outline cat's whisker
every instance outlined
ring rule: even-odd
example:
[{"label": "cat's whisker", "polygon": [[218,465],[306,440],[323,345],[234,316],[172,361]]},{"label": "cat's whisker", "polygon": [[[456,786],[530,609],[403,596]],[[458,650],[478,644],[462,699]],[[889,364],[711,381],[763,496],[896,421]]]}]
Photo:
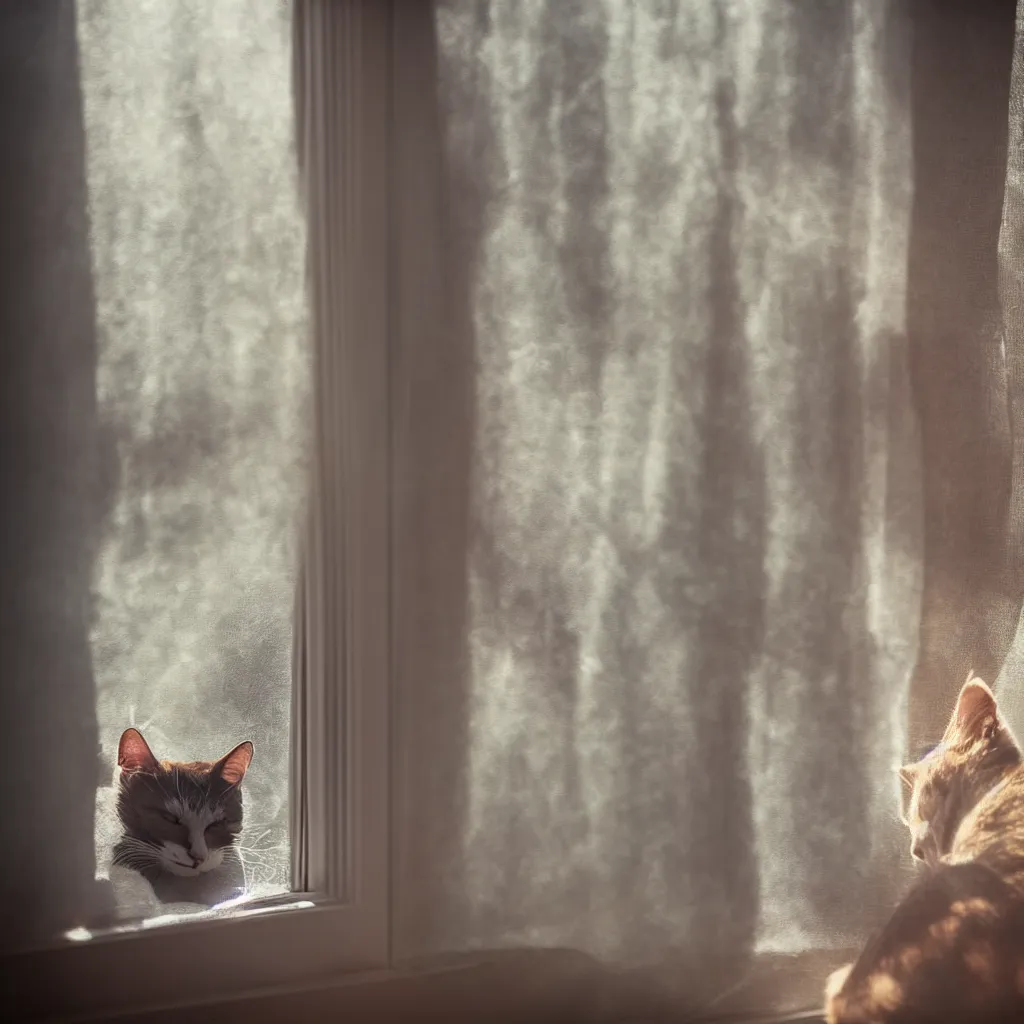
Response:
[{"label": "cat's whisker", "polygon": [[266,862],[246,861],[243,866],[256,873],[261,872],[269,872],[273,871],[273,866],[265,863]]},{"label": "cat's whisker", "polygon": [[157,858],[160,853],[159,849],[155,847],[139,846],[122,846],[118,852],[118,856],[126,856],[130,855]]},{"label": "cat's whisker", "polygon": [[256,867],[262,867],[268,870],[273,870],[273,865],[260,859],[251,857],[247,857],[242,861],[243,865],[248,865]]},{"label": "cat's whisker", "polygon": [[128,857],[120,858],[112,862],[117,866],[121,866],[137,870],[155,866],[160,863],[159,858],[154,858],[134,857],[130,856]]},{"label": "cat's whisker", "polygon": [[289,844],[277,844],[270,846],[265,846],[261,847],[245,845],[234,844],[236,849],[243,850],[250,852],[270,853],[284,851],[290,848]]},{"label": "cat's whisker", "polygon": [[147,855],[156,857],[160,852],[160,847],[146,843],[120,843],[118,846],[119,851],[125,854],[134,853]]},{"label": "cat's whisker", "polygon": [[257,834],[253,828],[247,829],[246,836],[249,845],[255,846],[262,842],[267,837],[272,835],[274,830],[270,828],[267,828]]},{"label": "cat's whisker", "polygon": [[122,846],[144,847],[154,849],[158,849],[160,845],[153,841],[140,839],[134,836],[124,835],[119,842]]},{"label": "cat's whisker", "polygon": [[118,866],[124,867],[139,871],[158,865],[159,862],[155,860],[140,860],[131,859],[118,862]]},{"label": "cat's whisker", "polygon": [[236,841],[233,846],[238,849],[256,852],[275,852],[289,849],[289,844],[258,845],[247,842]]}]

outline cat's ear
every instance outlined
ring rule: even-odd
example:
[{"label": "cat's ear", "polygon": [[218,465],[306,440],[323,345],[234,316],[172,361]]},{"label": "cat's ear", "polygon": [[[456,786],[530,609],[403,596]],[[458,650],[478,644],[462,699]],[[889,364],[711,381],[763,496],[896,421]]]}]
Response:
[{"label": "cat's ear", "polygon": [[961,690],[947,730],[947,735],[957,737],[962,741],[973,742],[990,737],[999,727],[998,711],[994,694],[984,681],[970,673]]},{"label": "cat's ear", "polygon": [[160,772],[160,765],[140,732],[134,728],[126,729],[120,739],[118,749],[118,765],[122,771],[129,772],[140,771],[153,774]]},{"label": "cat's ear", "polygon": [[899,766],[896,770],[903,785],[909,790],[913,790],[915,783],[918,770],[918,766],[914,764]]},{"label": "cat's ear", "polygon": [[254,752],[253,744],[249,741],[245,741],[239,744],[215,764],[212,770],[212,774],[220,779],[229,789],[240,784],[251,762]]}]

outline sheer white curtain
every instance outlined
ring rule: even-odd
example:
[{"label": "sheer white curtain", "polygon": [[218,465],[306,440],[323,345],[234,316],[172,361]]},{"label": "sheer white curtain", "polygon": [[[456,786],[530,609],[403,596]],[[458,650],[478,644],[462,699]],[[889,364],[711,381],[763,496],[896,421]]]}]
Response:
[{"label": "sheer white curtain", "polygon": [[444,927],[478,942],[557,942],[627,958],[689,941],[725,951],[753,943],[796,949],[830,940],[851,918],[893,808],[888,768],[901,750],[902,683],[911,668],[917,622],[918,539],[891,526],[913,520],[913,426],[902,359],[910,190],[910,143],[906,75],[894,70],[908,36],[894,10],[875,3],[811,13],[795,5],[446,4],[437,10],[453,216],[458,228],[475,362],[463,687],[458,713],[466,738],[455,829],[441,806],[429,834],[452,835],[453,902]]},{"label": "sheer white curtain", "polygon": [[[626,965],[664,960],[737,972],[752,952],[802,952],[852,944],[883,916],[904,879],[893,771],[907,744],[908,688],[916,663],[941,707],[962,661],[986,652],[990,677],[1002,662],[1020,600],[1005,587],[994,612],[973,574],[952,578],[968,549],[980,567],[1004,558],[1002,527],[989,545],[946,507],[989,485],[997,518],[1010,500],[1005,424],[970,416],[978,395],[1005,411],[1006,375],[986,362],[1000,334],[974,330],[1000,316],[993,284],[1004,171],[1010,53],[1006,12],[955,15],[925,4],[679,3],[641,4],[448,0],[396,45],[397,183],[433,196],[432,217],[397,214],[402,286],[415,287],[413,310],[444,295],[449,321],[434,335],[421,315],[401,320],[395,365],[401,532],[397,552],[399,720],[399,947],[402,951],[564,945]],[[961,630],[921,669],[919,634],[935,648],[936,621],[920,619],[923,586],[935,611],[1001,625],[998,643]],[[436,32],[443,155],[428,140],[431,66],[418,58]],[[982,360],[936,429],[936,379]],[[973,78],[983,86],[936,135],[945,76],[949,93]],[[933,325],[907,316],[942,295],[957,328],[933,339]],[[920,169],[931,144],[976,175]],[[935,446],[950,421],[962,424],[964,443],[947,454]],[[925,238],[935,254],[926,267],[912,261]],[[712,990],[724,984],[722,972],[703,971]],[[966,262],[970,293],[954,287]]]}]

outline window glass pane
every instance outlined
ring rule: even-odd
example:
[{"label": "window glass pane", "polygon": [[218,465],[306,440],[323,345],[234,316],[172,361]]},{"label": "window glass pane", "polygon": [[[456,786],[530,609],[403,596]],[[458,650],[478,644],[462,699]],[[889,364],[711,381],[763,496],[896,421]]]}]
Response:
[{"label": "window glass pane", "polygon": [[[97,871],[106,877],[120,828],[115,810],[118,739],[127,726],[139,727],[158,759],[215,760],[245,739],[254,742],[255,754],[244,780],[245,820],[240,846],[247,892],[254,897],[282,891],[290,884],[288,831],[291,622],[294,601],[295,523],[302,486],[300,411],[308,394],[303,273],[305,241],[297,194],[290,78],[290,4],[255,0],[99,0],[77,4],[87,139],[92,252],[99,339],[98,387],[107,506],[95,571],[92,640],[101,745],[97,802]],[[121,916],[138,914],[135,891],[120,890]]]}]

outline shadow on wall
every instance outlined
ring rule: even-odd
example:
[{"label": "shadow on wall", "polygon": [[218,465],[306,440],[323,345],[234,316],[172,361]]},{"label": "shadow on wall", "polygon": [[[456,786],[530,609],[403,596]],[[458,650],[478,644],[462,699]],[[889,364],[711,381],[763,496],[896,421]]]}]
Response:
[{"label": "shadow on wall", "polygon": [[394,77],[396,167],[402,177],[394,186],[396,233],[406,243],[396,247],[396,279],[402,296],[394,356],[395,408],[395,676],[399,693],[395,747],[402,752],[397,778],[395,942],[399,957],[416,950],[458,947],[460,936],[444,935],[444,895],[460,884],[468,784],[467,765],[470,677],[467,640],[472,461],[476,430],[476,339],[470,300],[484,199],[480,181],[451,172],[445,161],[444,128],[437,98],[438,54],[433,4],[410,5],[395,39],[395,59],[402,72]]},{"label": "shadow on wall", "polygon": [[91,570],[105,500],[99,488],[99,440],[96,404],[96,333],[88,235],[85,153],[74,5],[55,0],[0,7],[0,279],[0,333],[3,365],[0,372],[5,523],[0,531],[5,594],[0,613],[4,663],[0,774],[5,779],[0,851],[4,924],[0,941],[11,948],[44,939],[98,915],[100,890],[94,879],[93,820],[98,748],[95,714],[95,690],[89,647]]},{"label": "shadow on wall", "polygon": [[[1010,506],[1013,517],[1010,525],[1009,550],[1019,556],[1024,554],[1024,515],[1020,515],[1022,488],[1024,481],[1024,445],[1020,441],[1024,419],[1024,316],[1019,315],[1024,309],[1024,47],[1019,40],[1015,48],[1011,77],[1008,160],[1000,243],[999,288],[1004,317],[1003,324],[1006,358],[1009,415],[1013,435],[1017,438],[1013,452],[1013,495]],[[1024,616],[1018,619],[1015,637],[1001,671],[998,687],[1000,706],[1018,737],[1024,736]],[[1020,571],[1012,563],[1007,569],[1020,579]],[[1024,24],[1024,7],[1020,7],[1018,26]]]},{"label": "shadow on wall", "polygon": [[1015,33],[1016,0],[974,5],[941,4],[919,0],[911,5],[913,41],[911,101],[915,173],[907,290],[908,349],[915,405],[921,423],[924,496],[924,578],[918,659],[911,682],[909,748],[914,756],[941,736],[947,712],[970,669],[993,682],[1008,655],[1024,597],[1024,518],[1019,504],[1020,470],[1014,481],[1014,445],[1020,448],[1019,420],[1021,396],[1008,395],[1007,372],[1000,349],[1004,328],[1008,363],[1019,378],[1019,307],[999,305],[999,236],[1007,171],[1009,105]]}]

